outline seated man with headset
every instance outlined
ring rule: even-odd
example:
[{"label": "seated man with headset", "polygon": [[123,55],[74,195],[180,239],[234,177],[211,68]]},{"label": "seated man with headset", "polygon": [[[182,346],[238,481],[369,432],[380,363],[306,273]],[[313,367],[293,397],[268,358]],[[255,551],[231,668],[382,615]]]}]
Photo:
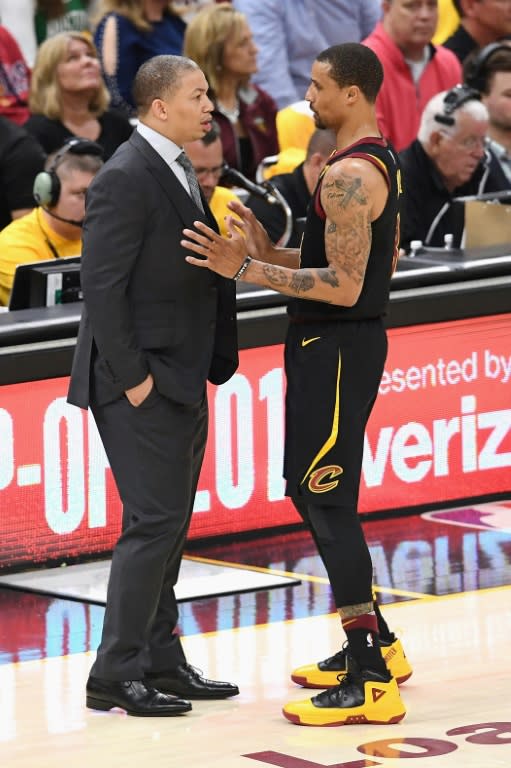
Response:
[{"label": "seated man with headset", "polygon": [[490,148],[497,159],[503,172],[511,185],[511,40],[507,43],[491,43],[475,53],[471,54],[465,61],[463,67],[465,83],[479,92],[483,103],[487,107],[489,115],[489,127],[488,132]]},{"label": "seated man with headset", "polygon": [[451,245],[456,248],[463,247],[465,219],[463,202],[455,202],[453,198],[508,190],[510,186],[496,158],[488,146],[488,110],[481,101],[479,92],[465,85],[461,85],[435,95],[427,104],[422,115],[417,139],[406,149],[399,153],[402,167],[404,196],[401,220],[401,248],[408,252],[412,240],[423,242],[425,246],[444,247],[446,235],[452,235]]},{"label": "seated man with headset", "polygon": [[34,180],[33,194],[38,206],[30,213],[14,221],[0,232],[0,305],[7,306],[16,268],[20,264],[77,256],[81,254],[81,229],[85,212],[85,193],[94,176],[102,165],[102,148],[94,142],[73,137],[55,153],[49,156],[46,162],[46,170],[39,173]]}]

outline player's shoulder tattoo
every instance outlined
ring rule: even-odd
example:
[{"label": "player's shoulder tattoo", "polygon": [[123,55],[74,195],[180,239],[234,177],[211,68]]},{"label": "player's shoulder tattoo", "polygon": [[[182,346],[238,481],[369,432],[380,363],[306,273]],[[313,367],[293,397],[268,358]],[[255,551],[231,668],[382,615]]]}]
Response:
[{"label": "player's shoulder tattoo", "polygon": [[362,207],[370,205],[370,197],[358,164],[340,161],[331,166],[323,181],[322,188],[322,201],[325,209],[338,210],[345,210],[353,206]]}]

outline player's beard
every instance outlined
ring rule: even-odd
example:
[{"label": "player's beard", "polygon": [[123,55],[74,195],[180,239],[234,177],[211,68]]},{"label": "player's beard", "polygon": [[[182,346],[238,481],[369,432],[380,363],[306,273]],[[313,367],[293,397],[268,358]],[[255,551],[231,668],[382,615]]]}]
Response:
[{"label": "player's beard", "polygon": [[326,126],[317,113],[314,113],[314,117],[315,127],[318,129],[322,130],[327,129],[328,126]]}]

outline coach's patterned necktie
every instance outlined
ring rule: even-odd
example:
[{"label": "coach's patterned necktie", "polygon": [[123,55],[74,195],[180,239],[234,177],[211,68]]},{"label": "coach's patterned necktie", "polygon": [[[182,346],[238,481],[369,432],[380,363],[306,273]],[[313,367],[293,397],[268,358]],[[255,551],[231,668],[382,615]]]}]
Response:
[{"label": "coach's patterned necktie", "polygon": [[192,164],[189,158],[183,150],[180,155],[176,159],[176,160],[184,170],[189,185],[191,197],[203,213],[204,209],[200,193],[200,187]]}]

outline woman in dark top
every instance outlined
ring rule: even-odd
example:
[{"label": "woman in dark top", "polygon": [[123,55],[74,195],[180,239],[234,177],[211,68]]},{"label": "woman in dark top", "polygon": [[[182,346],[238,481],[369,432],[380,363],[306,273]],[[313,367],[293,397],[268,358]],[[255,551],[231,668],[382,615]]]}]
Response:
[{"label": "woman in dark top", "polygon": [[101,0],[98,13],[99,19],[94,38],[99,53],[104,78],[112,99],[112,105],[130,117],[135,117],[136,111],[131,91],[133,80],[140,66],[146,61],[156,55],[167,54],[181,54],[182,50],[185,24],[181,17],[172,11],[172,3],[168,0]]},{"label": "woman in dark top", "polygon": [[94,140],[102,146],[105,160],[111,156],[120,144],[129,138],[132,128],[127,118],[114,110],[108,109],[109,95],[102,78],[99,61],[94,45],[87,36],[81,33],[64,32],[46,40],[39,48],[32,76],[29,104],[32,115],[25,125],[26,129],[35,136],[48,154],[60,148],[66,140],[74,136]]},{"label": "woman in dark top", "polygon": [[224,158],[229,165],[254,180],[257,167],[264,157],[277,154],[279,150],[276,129],[276,105],[268,93],[250,82],[250,78],[257,70],[257,50],[246,17],[227,2],[206,6],[198,12],[188,25],[185,35],[184,53],[199,64],[207,78],[210,88],[210,96],[215,106],[213,117],[220,127]]}]

